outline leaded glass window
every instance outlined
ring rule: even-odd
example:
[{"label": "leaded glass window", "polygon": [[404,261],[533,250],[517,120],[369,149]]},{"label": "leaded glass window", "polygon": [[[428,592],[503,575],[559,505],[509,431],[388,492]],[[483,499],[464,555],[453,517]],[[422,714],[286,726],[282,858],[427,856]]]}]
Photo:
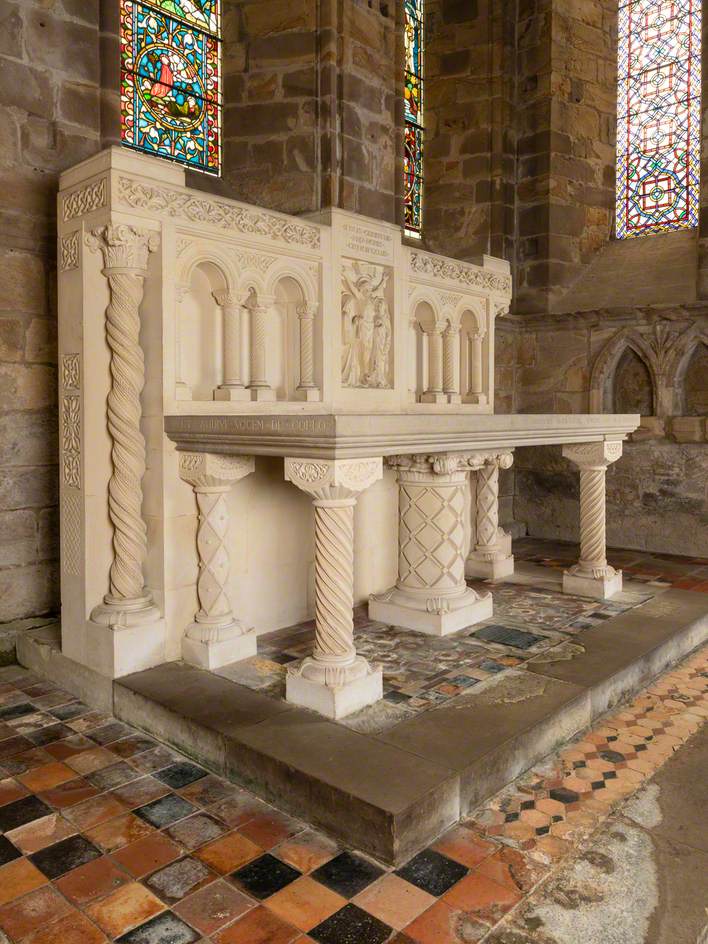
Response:
[{"label": "leaded glass window", "polygon": [[404,0],[405,84],[404,88],[405,104],[404,185],[404,219],[406,235],[416,237],[421,235],[423,209],[423,142],[424,136],[423,113],[423,99],[424,85],[423,72],[424,50],[423,0]]},{"label": "leaded glass window", "polygon": [[220,0],[121,0],[121,107],[122,141],[124,145],[182,163],[190,167],[215,174],[219,174],[221,143]]},{"label": "leaded glass window", "polygon": [[700,159],[700,74],[701,0],[620,0],[619,13],[617,179],[616,235],[621,238],[698,226]]}]

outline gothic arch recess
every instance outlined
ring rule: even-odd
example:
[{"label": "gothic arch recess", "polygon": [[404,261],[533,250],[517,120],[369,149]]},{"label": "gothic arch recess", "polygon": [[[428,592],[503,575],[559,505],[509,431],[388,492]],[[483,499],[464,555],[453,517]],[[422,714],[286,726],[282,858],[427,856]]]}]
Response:
[{"label": "gothic arch recess", "polygon": [[658,379],[660,374],[659,367],[655,353],[640,334],[632,328],[624,328],[609,341],[597,357],[592,369],[590,383],[590,413],[615,413],[614,400],[616,371],[626,352],[630,350],[646,369],[651,387],[650,391],[652,408],[652,414],[657,408]]}]

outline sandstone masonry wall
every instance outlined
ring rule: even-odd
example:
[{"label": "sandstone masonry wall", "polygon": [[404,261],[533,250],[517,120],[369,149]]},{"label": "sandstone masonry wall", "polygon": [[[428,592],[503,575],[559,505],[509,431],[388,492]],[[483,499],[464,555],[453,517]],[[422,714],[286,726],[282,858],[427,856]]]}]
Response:
[{"label": "sandstone masonry wall", "polygon": [[99,109],[98,4],[89,0],[57,0],[47,3],[5,0],[0,5],[0,332],[0,621],[49,612],[58,606],[58,536],[57,491],[55,204],[58,173],[94,153],[99,147]]}]

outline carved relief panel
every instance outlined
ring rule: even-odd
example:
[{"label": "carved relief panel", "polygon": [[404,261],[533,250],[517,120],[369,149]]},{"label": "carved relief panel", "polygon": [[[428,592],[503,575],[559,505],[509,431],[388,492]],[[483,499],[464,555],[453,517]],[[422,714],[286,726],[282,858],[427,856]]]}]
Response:
[{"label": "carved relief panel", "polygon": [[392,267],[343,259],[341,270],[342,363],[341,368],[342,385],[351,388],[382,388],[389,389],[393,387],[393,322],[392,299]]}]

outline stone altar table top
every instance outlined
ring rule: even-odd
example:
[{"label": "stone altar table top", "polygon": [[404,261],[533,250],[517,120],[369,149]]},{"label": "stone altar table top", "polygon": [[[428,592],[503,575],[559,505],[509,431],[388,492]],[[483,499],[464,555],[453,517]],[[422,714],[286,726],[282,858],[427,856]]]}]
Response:
[{"label": "stone altar table top", "polygon": [[632,414],[517,414],[479,415],[425,412],[411,413],[263,414],[185,414],[165,416],[165,432],[180,448],[198,451],[338,459],[371,456],[510,448],[524,446],[622,440],[639,425],[640,416]]}]

